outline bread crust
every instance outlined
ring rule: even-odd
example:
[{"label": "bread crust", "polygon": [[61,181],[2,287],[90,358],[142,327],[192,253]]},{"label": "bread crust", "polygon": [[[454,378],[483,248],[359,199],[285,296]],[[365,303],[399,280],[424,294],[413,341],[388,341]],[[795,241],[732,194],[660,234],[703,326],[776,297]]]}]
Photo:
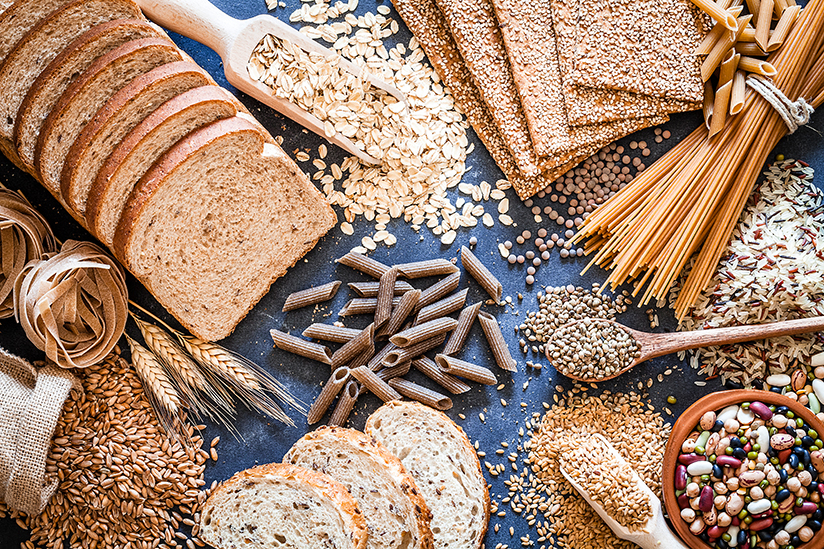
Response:
[{"label": "bread crust", "polygon": [[417,530],[420,536],[415,547],[422,549],[434,549],[434,538],[430,529],[431,513],[426,503],[420,493],[413,477],[408,473],[399,459],[375,439],[357,430],[340,427],[323,426],[318,429],[307,434],[295,443],[283,458],[283,462],[292,462],[300,444],[320,440],[331,437],[343,440],[367,454],[375,461],[381,464],[401,489],[403,493],[412,503],[415,511]]},{"label": "bread crust", "polygon": [[424,412],[437,417],[446,424],[454,426],[460,435],[460,440],[463,447],[470,455],[474,457],[472,470],[476,475],[484,489],[484,499],[483,503],[484,517],[480,534],[471,549],[478,549],[482,546],[488,527],[491,511],[491,502],[489,494],[489,487],[484,478],[480,462],[475,449],[463,429],[453,421],[444,413],[414,401],[389,401],[371,414],[367,420],[364,430],[367,435],[371,436],[375,419],[381,414],[394,412],[399,413],[405,408]]},{"label": "bread crust", "polygon": [[[290,464],[271,463],[254,467],[237,473],[217,487],[205,502],[201,516],[210,506],[213,498],[242,484],[244,480],[255,480],[268,477],[276,477],[286,479],[293,479],[309,485],[318,490],[341,510],[344,518],[349,520],[349,526],[352,532],[353,549],[365,549],[368,535],[365,520],[357,504],[345,487],[327,475]],[[212,543],[215,540],[208,540],[206,535],[205,541]]]}]

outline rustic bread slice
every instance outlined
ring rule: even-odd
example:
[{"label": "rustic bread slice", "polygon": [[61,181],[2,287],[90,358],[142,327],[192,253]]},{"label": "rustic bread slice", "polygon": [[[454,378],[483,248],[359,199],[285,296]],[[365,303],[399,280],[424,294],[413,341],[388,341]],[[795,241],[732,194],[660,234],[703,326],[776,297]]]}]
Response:
[{"label": "rustic bread slice", "polygon": [[125,136],[101,167],[89,191],[85,214],[88,227],[99,240],[108,246],[112,245],[116,227],[124,206],[135,184],[157,159],[179,140],[195,130],[218,120],[235,116],[238,112],[238,102],[230,93],[218,86],[210,85],[188,91],[166,102],[148,116]]},{"label": "rustic bread slice", "polygon": [[129,41],[99,58],[74,82],[67,88],[43,123],[35,151],[35,167],[44,185],[56,196],[60,196],[60,174],[69,149],[86,124],[111,97],[135,78],[163,64],[185,60],[184,54],[168,39],[157,37]]},{"label": "rustic bread slice", "polygon": [[297,166],[250,121],[237,116],[215,122],[191,134],[176,144],[160,158],[135,186],[120,218],[113,243],[114,253],[183,325],[201,339],[216,340],[226,337],[279,277],[312,247],[336,222],[336,216],[319,192]]},{"label": "rustic bread slice", "polygon": [[429,526],[431,515],[413,480],[396,457],[375,440],[356,430],[334,427],[323,427],[299,439],[283,458],[284,463],[289,463],[327,474],[345,486],[362,511],[369,533],[367,549],[433,549],[433,538]]},{"label": "rustic bread slice", "polygon": [[0,64],[2,62],[17,42],[36,25],[52,13],[75,0],[17,0],[13,2],[3,0],[2,4],[5,8],[0,16]]},{"label": "rustic bread slice", "polygon": [[87,194],[100,168],[125,135],[146,117],[166,101],[186,91],[213,83],[211,77],[197,65],[187,60],[162,65],[136,78],[110,98],[85,127],[69,150],[61,175],[61,195],[68,206],[81,216],[85,215]]},{"label": "rustic bread slice", "polygon": [[364,549],[368,535],[362,515],[356,503],[343,486],[325,475],[292,465],[280,464],[268,464],[241,471],[217,487],[206,501],[201,511],[199,537],[217,549],[303,549],[329,547],[340,549]]},{"label": "rustic bread slice", "polygon": [[145,21],[137,19],[119,19],[97,25],[79,37],[55,58],[33,83],[21,105],[14,126],[13,141],[22,162],[30,171],[34,169],[34,151],[39,133],[46,118],[67,87],[87,69],[96,59],[128,41],[142,38],[166,36],[157,27]]},{"label": "rustic bread slice", "polygon": [[488,491],[476,453],[463,431],[443,413],[418,403],[394,401],[382,406],[368,418],[365,431],[399,458],[408,472],[415,480],[433,516],[430,526],[434,536],[435,547],[441,549],[468,549],[481,547],[490,515],[490,503]]}]

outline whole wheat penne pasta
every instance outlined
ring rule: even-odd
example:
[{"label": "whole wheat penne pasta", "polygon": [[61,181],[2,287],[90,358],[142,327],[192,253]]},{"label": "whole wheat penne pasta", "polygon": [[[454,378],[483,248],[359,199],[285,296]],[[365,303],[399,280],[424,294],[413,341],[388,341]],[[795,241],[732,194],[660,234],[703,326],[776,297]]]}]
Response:
[{"label": "whole wheat penne pasta", "polygon": [[[733,0],[718,0],[717,5],[722,9],[726,10],[734,4]],[[736,0],[739,1],[740,3],[740,0]]]},{"label": "whole wheat penne pasta", "polygon": [[383,368],[377,371],[376,374],[381,380],[388,382],[390,379],[406,375],[411,369],[411,360],[401,364],[390,368]]},{"label": "whole wheat penne pasta", "polygon": [[776,75],[777,71],[773,65],[765,61],[746,56],[741,56],[738,66],[743,71],[756,74],[767,77],[771,77]]},{"label": "whole wheat penne pasta", "polygon": [[732,31],[738,30],[736,18],[726,10],[722,8],[712,0],[692,0],[692,2],[702,10],[727,28]]},{"label": "whole wheat penne pasta", "polygon": [[746,90],[746,75],[742,70],[737,70],[733,80],[730,101],[729,115],[737,115],[743,108]]},{"label": "whole wheat penne pasta", "polygon": [[705,126],[709,129],[712,115],[715,92],[711,82],[707,81],[704,85],[703,117],[704,117]]},{"label": "whole wheat penne pasta", "polygon": [[[349,283],[348,286],[358,297],[377,297],[380,283],[378,282],[356,282],[354,283]],[[402,280],[396,280],[394,291],[394,295],[400,296],[409,291],[414,290],[414,287],[406,281]]]},{"label": "whole wheat penne pasta", "polygon": [[374,278],[379,279],[390,267],[378,261],[357,252],[349,252],[337,260],[337,262],[347,266],[370,276]]},{"label": "whole wheat penne pasta", "polygon": [[361,330],[322,323],[313,323],[302,332],[302,336],[307,338],[316,339],[338,343],[346,343],[361,333]]},{"label": "whole wheat penne pasta", "polygon": [[737,53],[733,48],[724,58],[720,66],[718,86],[719,88],[728,82],[732,81],[734,75],[740,61],[741,55]]},{"label": "whole wheat penne pasta", "polygon": [[502,296],[502,285],[494,275],[489,270],[466,246],[462,246],[461,251],[461,260],[464,267],[467,271],[492,298],[498,303]]},{"label": "whole wheat penne pasta", "polygon": [[401,400],[402,396],[383,380],[379,377],[370,369],[366,366],[361,366],[351,371],[353,377],[357,378],[365,388],[374,394],[384,402],[388,402],[394,400]]},{"label": "whole wheat penne pasta", "polygon": [[494,373],[490,370],[484,367],[442,354],[437,354],[434,360],[443,373],[457,376],[487,385],[493,385],[497,383],[497,379]]},{"label": "whole wheat penne pasta", "polygon": [[383,361],[387,354],[397,349],[397,346],[389,342],[368,361],[367,365],[374,371],[376,371],[384,367]]},{"label": "whole wheat penne pasta", "polygon": [[328,422],[329,426],[343,426],[346,422],[356,402],[360,392],[359,384],[354,380],[350,380],[346,384],[335,408]]},{"label": "whole wheat penne pasta", "polygon": [[452,408],[453,404],[452,400],[447,396],[405,379],[401,378],[394,378],[389,381],[389,385],[395,390],[406,397],[431,407],[442,411],[447,410]]},{"label": "whole wheat penne pasta", "polygon": [[398,332],[404,322],[416,308],[421,296],[421,290],[416,289],[405,293],[402,297],[398,305],[393,310],[390,318],[379,334],[380,335],[393,335]]},{"label": "whole wheat penne pasta", "polygon": [[392,267],[382,275],[379,284],[379,290],[377,298],[376,308],[374,320],[374,324],[377,329],[381,328],[390,318],[392,311],[392,304],[394,293],[394,288],[398,273],[397,267]]},{"label": "whole wheat penne pasta", "polygon": [[771,27],[774,7],[774,0],[760,0],[759,10],[755,18],[755,41],[761,49],[766,51],[767,45],[769,41],[769,31]]},{"label": "whole wheat penne pasta", "polygon": [[743,56],[757,57],[768,55],[755,43],[742,43],[738,42],[735,47],[736,51]]},{"label": "whole wheat penne pasta", "polygon": [[302,356],[327,364],[331,364],[332,352],[328,347],[316,343],[310,342],[275,329],[271,329],[270,334],[273,339],[275,347],[279,348],[288,352]]},{"label": "whole wheat penne pasta", "polygon": [[789,6],[786,0],[774,0],[774,5],[773,14],[776,19],[780,19],[784,12]]},{"label": "whole wheat penne pasta", "polygon": [[415,320],[415,324],[421,324],[448,315],[461,308],[465,304],[468,293],[468,287],[463,290],[455,293],[425,307],[420,310]]},{"label": "whole wheat penne pasta", "polygon": [[334,297],[342,281],[334,281],[314,288],[307,289],[290,294],[285,301],[282,311],[285,312],[326,301]]},{"label": "whole wheat penne pasta", "polygon": [[457,289],[460,281],[460,272],[456,272],[423,290],[422,294],[417,306],[418,310],[437,301]]},{"label": "whole wheat penne pasta", "polygon": [[760,0],[746,0],[746,4],[748,9],[751,14],[758,14],[760,10]]},{"label": "whole wheat penne pasta", "polygon": [[479,312],[479,321],[491,349],[496,362],[500,368],[509,371],[517,371],[517,363],[512,357],[497,320],[491,314],[484,312]]},{"label": "whole wheat penne pasta", "polygon": [[407,347],[411,346],[440,334],[453,330],[457,325],[457,320],[447,317],[432,320],[412,327],[396,334],[390,337],[390,342],[401,348]]},{"label": "whole wheat penne pasta", "polygon": [[715,135],[723,129],[726,122],[732,86],[732,82],[728,81],[716,91],[709,131],[709,138]]},{"label": "whole wheat penne pasta", "polygon": [[462,349],[470,331],[479,313],[482,302],[478,302],[463,309],[458,318],[458,323],[455,329],[450,336],[441,354],[449,355],[453,355]]},{"label": "whole wheat penne pasta", "polygon": [[[718,41],[729,34],[729,30],[721,23],[716,23],[711,30],[704,38],[694,53],[696,55],[705,55],[710,52]],[[739,7],[728,10],[737,17],[744,8]]]},{"label": "whole wheat penne pasta", "polygon": [[435,362],[426,356],[423,356],[412,361],[412,365],[419,371],[437,383],[452,394],[461,394],[469,391],[471,387],[458,378],[449,374],[442,372]]},{"label": "whole wheat penne pasta", "polygon": [[797,5],[791,5],[786,8],[781,15],[779,20],[774,30],[771,34],[765,51],[770,52],[777,50],[783,43],[794,24],[802,8]]},{"label": "whole wheat penne pasta", "polygon": [[[353,298],[347,302],[337,315],[342,316],[348,316],[362,314],[373,314],[377,307],[377,298]],[[398,304],[401,298],[393,298],[393,307]]]},{"label": "whole wheat penne pasta", "polygon": [[727,53],[734,45],[746,26],[752,17],[752,15],[747,15],[738,18],[739,26],[739,30],[731,37],[728,32],[715,44],[701,65],[701,75],[704,82],[708,81]]},{"label": "whole wheat penne pasta", "polygon": [[373,342],[370,342],[369,346],[362,351],[346,365],[351,369],[363,365],[367,364],[374,355],[375,353],[375,347]]},{"label": "whole wheat penne pasta", "polygon": [[375,325],[372,323],[365,328],[354,338],[335,351],[331,359],[331,365],[333,369],[344,365],[359,355],[373,343],[374,339]]},{"label": "whole wheat penne pasta", "polygon": [[311,425],[318,422],[326,412],[340,391],[346,384],[350,378],[350,370],[345,367],[333,371],[331,376],[310,408],[308,415],[308,424]]},{"label": "whole wheat penne pasta", "polygon": [[443,333],[429,339],[405,348],[395,348],[388,352],[382,360],[382,364],[386,367],[392,367],[417,358],[432,349],[442,344],[445,339],[445,335]]},{"label": "whole wheat penne pasta", "polygon": [[459,270],[456,266],[446,259],[439,258],[406,263],[396,265],[400,273],[406,278],[411,279],[442,275],[454,273]]},{"label": "whole wheat penne pasta", "polygon": [[750,25],[748,25],[739,37],[738,44],[743,43],[755,43],[755,28]]}]

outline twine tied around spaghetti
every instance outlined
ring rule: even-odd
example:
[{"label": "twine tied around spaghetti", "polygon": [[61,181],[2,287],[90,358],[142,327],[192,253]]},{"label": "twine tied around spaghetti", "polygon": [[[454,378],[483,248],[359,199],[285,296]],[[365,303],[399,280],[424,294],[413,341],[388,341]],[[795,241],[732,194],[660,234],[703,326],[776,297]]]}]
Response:
[{"label": "twine tied around spaghetti", "polygon": [[779,114],[789,129],[789,133],[792,134],[800,127],[808,124],[814,109],[803,97],[799,97],[795,102],[791,101],[784,93],[768,80],[757,75],[750,75],[747,79],[747,83],[750,87],[761,95]]}]

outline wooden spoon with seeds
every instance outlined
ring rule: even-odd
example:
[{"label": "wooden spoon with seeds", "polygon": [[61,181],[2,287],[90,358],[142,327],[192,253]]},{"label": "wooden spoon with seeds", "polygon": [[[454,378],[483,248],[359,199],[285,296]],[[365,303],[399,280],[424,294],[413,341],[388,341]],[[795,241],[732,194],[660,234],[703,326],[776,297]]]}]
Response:
[{"label": "wooden spoon with seeds", "polygon": [[405,104],[407,99],[398,89],[377,78],[278,19],[269,15],[260,15],[247,20],[238,20],[226,14],[206,0],[136,0],[140,7],[147,16],[155,22],[173,31],[198,41],[215,51],[222,59],[226,78],[230,84],[347,151],[369,164],[380,164],[379,160],[360,149],[348,138],[338,132],[330,137],[326,135],[323,121],[287,99],[276,97],[272,88],[250,76],[248,65],[254,50],[267,35],[289,42],[309,53],[319,53],[328,58],[335,58],[340,68],[358,77],[362,77],[373,86],[386,92]]},{"label": "wooden spoon with seeds", "polygon": [[627,333],[639,346],[640,354],[628,364],[611,375],[597,378],[573,373],[564,373],[565,376],[578,381],[598,383],[612,379],[624,373],[640,363],[653,358],[685,350],[717,345],[731,344],[775,337],[796,335],[820,331],[824,331],[824,316],[813,317],[762,324],[669,333],[649,333],[631,329],[615,321],[603,319],[583,319],[568,323],[555,330],[553,335],[547,343],[545,352],[547,359],[551,361],[550,353],[555,339],[562,329],[589,320],[594,320],[606,322]]}]

